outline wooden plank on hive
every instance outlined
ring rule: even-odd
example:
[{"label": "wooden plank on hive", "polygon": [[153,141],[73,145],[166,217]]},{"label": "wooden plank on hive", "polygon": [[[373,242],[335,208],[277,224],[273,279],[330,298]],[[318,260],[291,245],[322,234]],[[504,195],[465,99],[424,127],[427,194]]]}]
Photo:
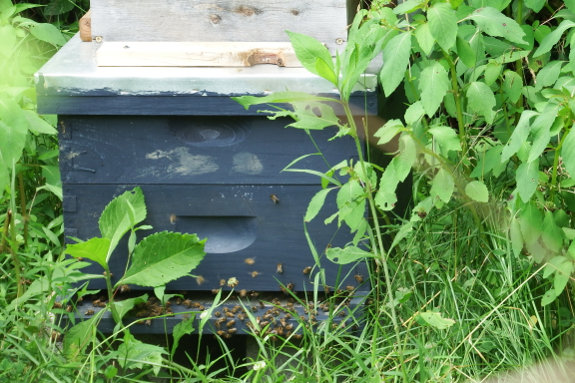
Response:
[{"label": "wooden plank on hive", "polygon": [[105,42],[97,52],[97,66],[168,67],[247,67],[260,64],[271,64],[286,67],[302,67],[296,56],[290,43],[264,42]]},{"label": "wooden plank on hive", "polygon": [[79,20],[80,39],[85,42],[91,42],[92,40],[91,23],[91,10],[90,10]]}]

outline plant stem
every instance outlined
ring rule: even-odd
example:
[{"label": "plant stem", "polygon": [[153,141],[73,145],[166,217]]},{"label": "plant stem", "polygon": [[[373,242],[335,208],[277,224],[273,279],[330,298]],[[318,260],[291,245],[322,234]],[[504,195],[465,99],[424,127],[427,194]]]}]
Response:
[{"label": "plant stem", "polygon": [[554,161],[553,166],[552,177],[550,185],[551,186],[550,191],[550,201],[552,202],[554,201],[556,188],[555,187],[557,180],[557,171],[559,163],[560,153],[563,143],[569,132],[566,132],[561,139],[558,145],[555,149]]},{"label": "plant stem", "polygon": [[464,121],[463,110],[460,97],[461,95],[457,79],[457,73],[456,68],[451,58],[448,53],[442,50],[444,56],[449,65],[451,74],[452,88],[456,106],[457,120],[458,124],[459,138],[462,148],[462,153],[464,156],[467,152],[467,142],[465,132],[465,126]]},{"label": "plant stem", "polygon": [[29,219],[26,208],[26,197],[23,178],[22,171],[18,172],[19,189],[21,208],[21,214],[23,222],[23,233],[24,245],[26,249],[27,247],[28,231],[28,227]]},{"label": "plant stem", "polygon": [[[9,225],[12,244],[10,251],[12,258],[14,270],[15,278],[17,285],[17,297],[19,298],[24,293],[23,288],[23,283],[21,275],[21,266],[20,262],[18,258],[17,249],[14,248],[14,244],[16,244],[16,233],[15,229],[14,214],[10,208],[7,212],[7,219],[9,215]],[[5,231],[7,228],[5,226]]]},{"label": "plant stem", "polygon": [[[517,0],[516,21],[519,25],[523,25],[523,0]],[[515,62],[516,72],[523,81],[524,75],[522,59],[520,58]],[[523,95],[521,95],[518,100],[515,106],[516,106],[518,116],[516,117],[518,122],[521,107],[522,109],[524,104],[523,101]]]}]

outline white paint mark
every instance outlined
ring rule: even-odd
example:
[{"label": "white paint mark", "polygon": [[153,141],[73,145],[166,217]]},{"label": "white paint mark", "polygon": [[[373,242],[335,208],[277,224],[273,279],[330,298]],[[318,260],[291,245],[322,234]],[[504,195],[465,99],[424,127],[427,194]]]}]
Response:
[{"label": "white paint mark", "polygon": [[246,152],[242,152],[237,154],[233,158],[233,164],[232,171],[236,172],[241,173],[252,175],[260,174],[263,170],[263,166],[258,157],[254,154]]},{"label": "white paint mark", "polygon": [[172,164],[168,165],[166,172],[169,173],[175,173],[181,175],[198,175],[215,172],[220,168],[214,161],[214,157],[203,155],[194,155],[189,153],[189,148],[183,147],[179,147],[169,151],[157,150],[153,152],[146,154],[146,159],[157,160],[166,158],[172,161]]}]

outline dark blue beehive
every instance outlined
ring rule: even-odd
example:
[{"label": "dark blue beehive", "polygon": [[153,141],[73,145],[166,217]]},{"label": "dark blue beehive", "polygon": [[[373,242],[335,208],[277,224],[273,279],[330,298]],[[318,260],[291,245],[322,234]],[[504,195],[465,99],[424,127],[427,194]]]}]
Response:
[{"label": "dark blue beehive", "polygon": [[[329,83],[299,68],[281,68],[273,66],[241,68],[98,68],[93,62],[91,44],[82,44],[76,36],[37,74],[38,112],[59,115],[60,163],[64,197],[65,234],[85,240],[99,235],[97,222],[100,214],[111,199],[139,185],[145,194],[148,213],[145,223],[153,226],[153,232],[166,230],[193,233],[207,239],[205,259],[193,273],[202,277],[203,284],[190,276],[170,283],[167,289],[182,291],[209,291],[220,286],[220,281],[234,276],[240,283],[237,289],[266,293],[279,293],[281,284],[293,284],[296,291],[312,291],[314,287],[309,274],[302,271],[309,266],[316,266],[304,234],[303,219],[309,200],[320,189],[319,178],[308,174],[282,171],[295,158],[318,151],[305,131],[286,127],[290,120],[269,120],[254,108],[246,111],[229,97],[241,95],[262,95],[285,90],[302,91],[337,97]],[[323,171],[343,160],[357,156],[353,141],[345,137],[327,142],[336,133],[332,128],[311,133],[325,157],[309,156],[295,166]],[[342,246],[351,240],[348,228],[338,230],[336,224],[324,225],[323,220],[336,211],[334,192],[319,217],[307,225],[310,235],[320,255],[329,246]],[[354,275],[366,275],[365,265],[341,268],[324,258],[321,263],[329,288],[336,289],[359,285]],[[115,279],[122,275],[126,261],[126,246],[121,244],[112,258],[111,269]],[[366,103],[368,112],[374,113],[377,106],[373,87],[356,95],[359,105]],[[90,288],[105,288],[104,281],[90,281]],[[102,273],[101,266],[93,265],[87,272]],[[369,75],[365,81],[376,81]]]}]

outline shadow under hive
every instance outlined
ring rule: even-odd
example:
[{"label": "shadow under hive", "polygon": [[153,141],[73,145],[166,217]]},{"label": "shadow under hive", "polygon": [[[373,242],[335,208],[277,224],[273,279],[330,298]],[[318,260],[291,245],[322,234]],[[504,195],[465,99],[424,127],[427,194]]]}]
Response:
[{"label": "shadow under hive", "polygon": [[[193,273],[201,278],[184,277],[168,284],[167,290],[185,292],[185,298],[195,300],[214,289],[231,290],[220,282],[233,277],[240,281],[236,289],[266,295],[271,309],[274,293],[284,300],[288,297],[281,291],[281,284],[296,292],[324,290],[324,286],[313,286],[313,276],[318,269],[312,256],[304,233],[303,218],[309,201],[320,188],[320,179],[310,174],[282,171],[293,159],[318,151],[304,130],[284,127],[292,120],[269,120],[254,108],[247,111],[229,97],[242,94],[260,95],[270,91],[285,91],[285,83],[270,81],[278,72],[300,91],[311,89],[316,93],[336,97],[328,83],[298,68],[252,67],[239,72],[234,68],[120,68],[96,68],[86,47],[75,37],[37,74],[38,112],[59,114],[60,165],[64,196],[64,215],[66,235],[85,240],[99,235],[98,219],[105,206],[115,197],[139,185],[144,192],[148,213],[145,223],[154,228],[139,234],[166,230],[197,234],[201,238],[207,238],[205,259]],[[346,137],[327,142],[335,133],[334,128],[310,132],[324,156],[308,156],[294,167],[324,171],[343,160],[357,156],[353,141]],[[352,239],[349,230],[336,224],[324,225],[323,220],[336,211],[335,192],[331,192],[319,216],[306,226],[320,255],[329,246],[343,246]],[[327,287],[332,291],[358,288],[360,284],[355,275],[367,275],[364,264],[339,267],[323,257],[321,261]],[[112,257],[110,266],[115,283],[125,269],[127,242],[125,238]],[[374,91],[354,95],[359,105],[367,101],[367,112],[375,112],[376,103]],[[105,289],[104,280],[91,280],[89,289]],[[164,332],[164,326],[145,326],[142,332]],[[83,271],[99,274],[103,271],[99,265],[94,264]],[[294,314],[308,315],[308,308],[296,306]],[[208,331],[219,331],[214,317]],[[204,310],[210,307],[212,297],[204,298]],[[78,315],[83,318],[90,309],[78,308]],[[166,89],[166,82],[174,85],[172,91]],[[252,300],[244,303],[246,307],[253,306]],[[133,293],[140,287],[129,286]],[[190,91],[200,88],[206,91]]]}]

